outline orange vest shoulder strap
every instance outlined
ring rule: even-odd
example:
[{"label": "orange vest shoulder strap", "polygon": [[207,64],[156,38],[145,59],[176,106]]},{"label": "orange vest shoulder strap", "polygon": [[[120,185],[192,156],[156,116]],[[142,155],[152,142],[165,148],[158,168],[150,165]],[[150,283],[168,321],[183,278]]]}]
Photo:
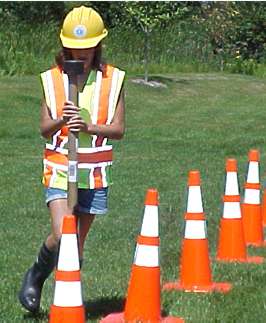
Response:
[{"label": "orange vest shoulder strap", "polygon": [[62,114],[62,110],[64,103],[66,100],[65,90],[63,78],[63,75],[59,67],[55,67],[51,69],[51,73],[54,89],[56,106],[57,108],[57,115],[60,117]]},{"label": "orange vest shoulder strap", "polygon": [[112,83],[112,77],[114,69],[115,68],[110,65],[105,65],[104,68],[100,93],[100,97],[98,113],[97,124],[106,124],[108,117],[108,107],[109,97],[111,89]]}]

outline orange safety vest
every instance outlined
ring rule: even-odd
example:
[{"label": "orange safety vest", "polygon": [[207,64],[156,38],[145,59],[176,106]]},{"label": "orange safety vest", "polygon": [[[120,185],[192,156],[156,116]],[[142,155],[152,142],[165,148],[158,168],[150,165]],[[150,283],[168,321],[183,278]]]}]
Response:
[{"label": "orange safety vest", "polygon": [[[98,71],[91,71],[82,93],[79,93],[79,107],[82,109],[80,113],[86,122],[91,122],[94,124],[110,124],[114,115],[125,74],[124,72],[110,65],[104,65],[104,72]],[[94,189],[106,187],[111,184],[112,145],[107,144],[108,140],[104,136],[91,135],[79,133],[78,158],[78,187],[87,189],[89,188]],[[43,175],[43,184],[47,187],[57,188],[67,190],[68,154],[67,148],[68,138],[68,127],[63,127],[53,135],[50,141],[46,143],[43,161],[44,170]],[[62,116],[62,110],[64,103],[68,97],[68,76],[61,71],[58,66],[40,74],[46,102],[50,110],[52,119],[56,119]]]}]

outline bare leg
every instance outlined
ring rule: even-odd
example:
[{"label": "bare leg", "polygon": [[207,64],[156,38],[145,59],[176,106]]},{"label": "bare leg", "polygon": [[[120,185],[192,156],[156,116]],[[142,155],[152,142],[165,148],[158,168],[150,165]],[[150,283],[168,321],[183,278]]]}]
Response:
[{"label": "bare leg", "polygon": [[61,237],[62,225],[63,217],[68,214],[72,214],[68,208],[67,203],[67,199],[56,199],[58,200],[54,200],[49,203],[49,207],[51,216],[51,233],[47,238],[46,242],[45,243],[48,249],[53,250],[57,248],[59,241]]},{"label": "bare leg", "polygon": [[[67,203],[67,199],[58,199],[50,202],[49,207],[51,215],[51,226],[52,230],[51,234],[47,238],[45,243],[48,249],[53,250],[57,248],[59,241],[61,237],[63,217],[67,214],[72,214],[68,208]],[[86,237],[88,233],[92,223],[96,215],[89,214],[79,213],[76,215],[78,216],[79,238],[79,249],[80,257],[82,260],[83,254],[83,249]]]},{"label": "bare leg", "polygon": [[80,255],[80,259],[82,259],[83,255],[83,251],[85,240],[90,228],[93,221],[95,217],[95,215],[89,214],[79,214],[79,245],[80,251],[79,249]]}]

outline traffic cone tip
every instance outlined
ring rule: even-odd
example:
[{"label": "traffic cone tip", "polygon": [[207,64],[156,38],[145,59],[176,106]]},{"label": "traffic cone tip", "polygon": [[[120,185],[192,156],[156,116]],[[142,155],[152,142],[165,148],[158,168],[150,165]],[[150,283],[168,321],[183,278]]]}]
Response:
[{"label": "traffic cone tip", "polygon": [[192,170],[189,172],[188,179],[188,186],[199,186],[200,184],[200,172],[197,170]]},{"label": "traffic cone tip", "polygon": [[229,172],[237,172],[237,160],[232,158],[230,158],[226,160],[226,171]]},{"label": "traffic cone tip", "polygon": [[73,215],[65,215],[63,219],[62,234],[73,234],[77,233],[76,217]]},{"label": "traffic cone tip", "polygon": [[148,190],[146,194],[145,201],[145,205],[159,205],[159,200],[158,193],[157,189],[153,188],[152,188],[148,189]]},{"label": "traffic cone tip", "polygon": [[258,150],[256,149],[251,149],[249,152],[248,157],[249,161],[256,161],[258,162],[260,158],[260,155]]}]

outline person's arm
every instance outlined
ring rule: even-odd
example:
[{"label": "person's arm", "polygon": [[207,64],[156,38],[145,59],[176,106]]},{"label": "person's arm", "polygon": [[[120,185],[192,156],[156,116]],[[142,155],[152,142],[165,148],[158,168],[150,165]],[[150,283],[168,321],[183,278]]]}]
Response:
[{"label": "person's arm", "polygon": [[93,135],[102,136],[111,139],[120,139],[123,137],[125,130],[125,111],[124,94],[124,90],[122,89],[119,97],[115,113],[112,121],[110,125],[96,125],[89,123],[88,125],[80,116],[76,116],[72,118],[67,123],[68,128],[72,131],[81,131]]},{"label": "person's arm", "polygon": [[40,130],[41,134],[44,138],[49,138],[52,136],[59,130],[64,126],[66,125],[68,120],[72,117],[78,114],[80,109],[74,106],[72,102],[69,101],[65,102],[63,109],[63,113],[62,117],[59,118],[54,120],[51,116],[50,110],[47,105],[45,101],[46,100],[43,100],[41,106],[41,107]]}]

